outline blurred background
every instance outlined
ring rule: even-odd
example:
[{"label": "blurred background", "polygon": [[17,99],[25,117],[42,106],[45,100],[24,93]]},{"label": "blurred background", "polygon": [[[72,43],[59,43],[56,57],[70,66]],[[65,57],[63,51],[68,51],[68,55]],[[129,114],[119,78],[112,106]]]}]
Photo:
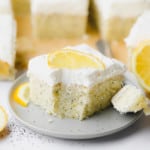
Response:
[{"label": "blurred background", "polygon": [[[83,2],[80,0],[73,2],[68,0],[64,0],[52,2],[49,3],[44,0],[43,1],[35,0],[35,2],[31,0],[11,0],[12,4],[13,11],[17,25],[17,46],[16,44],[17,52],[16,67],[19,69],[23,69],[27,67],[27,63],[30,58],[37,55],[58,49],[62,48],[69,45],[77,45],[82,43],[86,43],[94,48],[98,48],[96,46],[97,41],[101,39],[109,40],[111,47],[114,57],[126,63],[127,61],[127,52],[124,43],[124,39],[127,33],[123,33],[129,31],[123,31],[129,29],[122,29],[126,27],[124,27],[125,20],[119,20],[118,27],[114,27],[117,25],[115,23],[116,15],[113,21],[110,17],[110,20],[100,17],[101,12],[101,8],[97,2],[93,0],[83,0]],[[120,35],[120,37],[116,38],[114,32],[122,32],[123,35]],[[109,39],[109,35],[102,35],[101,30],[105,30],[103,34],[114,34],[110,39]],[[44,36],[38,34],[37,32],[45,32],[48,34]],[[52,34],[51,32],[44,28],[53,28]],[[103,18],[105,23],[100,23]],[[37,27],[38,22],[43,22]],[[74,32],[80,32],[77,36]],[[43,16],[42,17],[41,21],[39,16]],[[110,28],[114,28],[114,31]],[[125,7],[121,4],[123,8]],[[64,31],[62,34],[62,30]],[[60,24],[60,26],[57,25]]]}]

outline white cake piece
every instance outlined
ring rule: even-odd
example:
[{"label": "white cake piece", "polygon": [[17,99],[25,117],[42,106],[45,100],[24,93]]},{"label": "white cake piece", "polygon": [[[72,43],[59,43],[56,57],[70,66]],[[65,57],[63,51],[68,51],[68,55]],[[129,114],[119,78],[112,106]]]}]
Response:
[{"label": "white cake piece", "polygon": [[11,2],[11,0],[0,0],[0,14],[5,13],[12,13]]},{"label": "white cake piece", "polygon": [[131,30],[129,35],[128,36],[125,40],[127,47],[133,49],[137,47],[141,42],[148,40],[150,40],[150,11],[145,11],[138,19]]},{"label": "white cake piece", "polygon": [[0,14],[0,21],[1,19],[0,28],[0,69],[0,79],[13,79],[15,74],[15,56],[16,52],[15,50],[16,32],[16,24],[12,15],[10,14]]},{"label": "white cake piece", "polygon": [[139,89],[135,87],[137,86],[132,85],[128,85],[130,84],[126,85],[113,97],[111,101],[112,101],[113,107],[118,111],[123,114],[126,113],[132,112],[135,113],[141,110],[146,108],[147,107],[146,100],[144,93]]},{"label": "white cake piece", "polygon": [[44,38],[63,37],[72,37],[81,36],[85,33],[86,29],[87,20],[88,14],[88,8],[89,0],[53,0],[55,1],[49,0],[31,0],[32,23],[33,27],[33,33],[35,37]]},{"label": "white cake piece", "polygon": [[77,51],[87,54],[87,53],[95,56],[103,62],[106,66],[105,70],[90,68],[74,69],[76,70],[53,68],[49,67],[48,64],[47,55],[38,56],[30,60],[28,69],[28,73],[30,90],[30,96],[31,102],[38,105],[44,109],[49,113],[60,117],[64,117],[80,119],[80,120],[84,119],[98,111],[102,110],[110,105],[110,101],[113,95],[122,87],[123,79],[123,73],[125,70],[124,65],[113,59],[109,59],[98,52],[85,45],[82,45],[74,47],[68,47],[71,49]]},{"label": "white cake piece", "polygon": [[93,0],[93,9],[98,28],[101,32],[102,36],[104,39],[109,41],[116,40],[122,41],[128,34],[132,26],[136,20],[137,18],[144,10],[149,9],[150,9],[150,1],[148,0],[106,0]]}]

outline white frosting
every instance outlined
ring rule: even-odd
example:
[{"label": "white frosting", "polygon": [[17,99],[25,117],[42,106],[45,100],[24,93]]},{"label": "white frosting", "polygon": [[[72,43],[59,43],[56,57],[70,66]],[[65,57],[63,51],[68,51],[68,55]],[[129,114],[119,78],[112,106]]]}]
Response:
[{"label": "white frosting", "polygon": [[91,86],[96,83],[102,82],[102,81],[115,75],[118,75],[123,73],[125,69],[123,64],[113,59],[110,59],[104,56],[100,53],[97,51],[96,51],[85,45],[79,45],[81,46],[73,47],[72,46],[73,51],[75,49],[82,52],[89,53],[95,55],[101,60],[103,61],[106,66],[106,69],[104,70],[90,68],[76,69],[70,70],[72,69],[57,69],[51,68],[48,66],[47,59],[47,55],[44,55],[36,57],[30,60],[28,68],[28,77],[30,78],[31,76],[41,80],[49,84],[49,85],[53,85],[61,82],[65,84],[77,84],[87,86]]},{"label": "white frosting", "polygon": [[136,22],[131,30],[130,34],[129,35],[125,40],[125,41],[127,45],[127,46],[132,48],[133,46],[133,48],[137,46],[141,41],[150,40],[150,11],[146,11],[145,13],[138,18],[137,22]]},{"label": "white frosting", "polygon": [[16,25],[14,20],[12,16],[13,15],[6,14],[2,14],[4,15],[0,15],[0,21],[1,19],[0,24],[0,60],[1,60],[8,63],[9,65],[14,66],[15,52],[14,46],[16,38]]},{"label": "white frosting", "polygon": [[11,5],[11,1],[9,0],[0,0],[0,13],[11,13],[12,11]]},{"label": "white frosting", "polygon": [[150,9],[150,0],[94,0],[96,4],[99,7],[96,7],[100,10],[99,11],[103,17],[103,19],[109,19],[111,17],[117,16],[127,18],[132,17],[136,17],[140,15],[144,10],[149,9]]},{"label": "white frosting", "polygon": [[54,13],[59,14],[63,14],[80,15],[88,15],[88,8],[89,0],[31,0],[31,8],[32,14],[40,13],[45,14],[49,14]]}]

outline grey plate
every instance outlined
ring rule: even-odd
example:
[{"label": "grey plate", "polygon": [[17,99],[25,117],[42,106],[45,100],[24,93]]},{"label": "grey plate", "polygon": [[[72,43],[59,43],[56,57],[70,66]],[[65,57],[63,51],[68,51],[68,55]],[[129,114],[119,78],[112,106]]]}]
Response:
[{"label": "grey plate", "polygon": [[12,100],[11,95],[13,90],[20,84],[28,80],[26,76],[26,74],[24,74],[18,78],[14,83],[11,89],[10,90],[9,97],[10,97],[8,102],[10,109],[12,113],[21,123],[37,132],[43,134],[60,138],[69,139],[88,139],[100,137],[112,134],[122,130],[126,128],[135,122],[141,116],[142,112],[141,112],[134,114],[121,115],[111,107],[103,111],[98,113],[90,118],[83,121],[80,121],[72,119],[61,119],[51,116],[47,114],[40,108],[31,104],[26,108],[24,108],[19,105]]}]

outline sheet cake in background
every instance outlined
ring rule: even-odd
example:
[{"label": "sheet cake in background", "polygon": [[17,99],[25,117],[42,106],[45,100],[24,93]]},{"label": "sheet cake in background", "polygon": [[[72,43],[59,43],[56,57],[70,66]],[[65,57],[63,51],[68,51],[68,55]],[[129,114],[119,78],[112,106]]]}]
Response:
[{"label": "sheet cake in background", "polygon": [[88,15],[89,0],[53,0],[55,1],[49,0],[31,0],[31,5],[32,21],[32,25],[33,33],[34,37],[41,38],[65,38],[80,37],[84,35],[86,31]]},{"label": "sheet cake in background", "polygon": [[16,51],[15,47],[16,37],[16,23],[14,19],[11,5],[11,1],[9,0],[4,0],[0,1],[0,21],[1,19],[0,26],[0,79],[3,80],[13,79],[15,75],[15,59]]},{"label": "sheet cake in background", "polygon": [[93,17],[96,23],[97,27],[98,28],[102,38],[107,41],[123,41],[126,36],[128,35],[131,28],[135,22],[138,16],[140,15],[146,10],[150,9],[150,1],[148,0],[106,0],[108,1],[102,0],[91,0],[91,7],[93,15]]}]

